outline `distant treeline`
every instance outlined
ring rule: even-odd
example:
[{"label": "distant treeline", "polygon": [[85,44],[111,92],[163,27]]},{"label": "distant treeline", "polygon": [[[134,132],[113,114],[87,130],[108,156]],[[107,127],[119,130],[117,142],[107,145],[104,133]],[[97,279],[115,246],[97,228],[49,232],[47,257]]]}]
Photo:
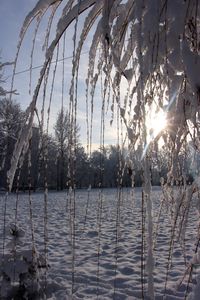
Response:
[{"label": "distant treeline", "polygon": [[[73,184],[78,188],[86,188],[91,185],[92,188],[103,187],[116,187],[120,185],[125,187],[136,186],[141,186],[143,181],[143,173],[141,163],[141,157],[142,149],[132,154],[116,145],[111,145],[95,151],[88,155],[79,141],[79,127],[76,126],[73,142],[70,133],[70,119],[67,111],[61,110],[58,114],[54,129],[54,135],[42,134],[37,126],[33,127],[32,136],[25,157],[20,160],[18,169],[14,180],[13,189],[25,190],[30,189],[34,190],[44,187],[46,183],[49,189],[53,189],[62,190],[68,187],[73,177]],[[0,100],[0,189],[7,189],[7,175],[16,141],[19,136],[21,127],[24,126],[25,113],[16,102],[4,98]],[[165,157],[167,154],[162,150],[155,158],[151,167],[151,171],[152,185],[160,185],[162,177],[165,181],[167,169]],[[71,155],[70,146],[72,142],[74,146],[73,153],[73,167],[71,163]],[[193,180],[189,167],[187,172],[187,181]],[[181,161],[180,167],[186,167],[184,156]]]}]

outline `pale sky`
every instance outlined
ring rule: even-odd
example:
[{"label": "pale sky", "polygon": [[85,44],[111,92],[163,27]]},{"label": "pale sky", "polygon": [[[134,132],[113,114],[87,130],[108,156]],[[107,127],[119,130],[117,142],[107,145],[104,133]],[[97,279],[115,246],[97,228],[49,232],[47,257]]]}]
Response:
[{"label": "pale sky", "polygon": [[[25,17],[38,1],[36,0],[1,0],[0,21],[1,59],[3,62],[8,61],[13,61],[16,53],[18,39],[21,26]],[[78,107],[77,120],[81,130],[80,135],[82,144],[86,145],[86,126],[85,81],[88,67],[87,65],[88,57],[87,53],[89,49],[92,33],[91,33],[83,49],[83,53],[81,57],[79,73],[78,94]],[[29,96],[29,82],[30,72],[26,72],[16,75],[14,87],[18,90],[19,96],[13,96],[20,103],[22,108],[25,109],[31,101],[34,88],[36,84],[40,69],[40,68],[32,71],[32,76],[31,93]],[[19,57],[16,72],[20,72],[30,68],[30,59],[32,44],[36,22],[33,22],[25,37]],[[57,70],[51,108],[50,132],[53,132],[53,127],[58,111],[61,107],[62,75],[62,69],[63,63],[61,62],[57,65]],[[41,49],[44,42],[45,30],[49,14],[47,14],[43,21],[42,21],[37,34],[34,54],[33,59],[33,67],[42,65],[44,58],[44,54]],[[96,98],[95,96],[93,131],[93,140],[94,148],[98,148],[100,134],[101,96],[99,87],[97,87]],[[116,123],[110,128],[110,113],[106,118],[105,144],[116,144],[117,140],[116,127]],[[67,33],[66,38],[66,46],[65,57],[69,57],[72,55],[73,47],[72,39],[73,35],[74,24],[72,24]],[[65,59],[65,91],[69,89],[71,78],[71,59]],[[5,87],[10,88],[12,69],[9,65],[4,71],[5,78],[8,78]],[[56,21],[60,14],[58,13],[53,24],[51,38],[55,33]],[[68,108],[68,94],[66,91],[64,99],[64,106]],[[41,95],[38,100],[38,110],[40,110],[42,100]],[[49,77],[50,83],[46,93],[50,94],[51,80],[52,76]],[[80,24],[78,33],[80,33],[83,22],[80,18]],[[60,53],[59,58],[62,58],[62,42],[60,48]],[[47,99],[46,110],[48,109],[48,101]],[[54,64],[52,64],[52,69],[54,68]]]}]

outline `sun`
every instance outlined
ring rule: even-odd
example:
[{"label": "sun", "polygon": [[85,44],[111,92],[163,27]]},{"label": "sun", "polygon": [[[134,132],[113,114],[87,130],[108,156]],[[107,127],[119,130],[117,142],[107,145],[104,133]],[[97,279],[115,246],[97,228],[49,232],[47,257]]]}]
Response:
[{"label": "sun", "polygon": [[165,111],[161,109],[157,111],[152,111],[147,115],[146,122],[147,134],[147,138],[148,142],[150,142],[156,138],[160,132],[166,128],[167,124],[167,116]]},{"label": "sun", "polygon": [[[141,159],[142,160],[146,154],[151,143],[157,137],[159,133],[165,129],[167,125],[167,112],[162,109],[158,110],[150,110],[146,116],[146,143],[143,150],[142,154]],[[162,147],[162,142],[160,139],[158,143],[159,147]]]}]

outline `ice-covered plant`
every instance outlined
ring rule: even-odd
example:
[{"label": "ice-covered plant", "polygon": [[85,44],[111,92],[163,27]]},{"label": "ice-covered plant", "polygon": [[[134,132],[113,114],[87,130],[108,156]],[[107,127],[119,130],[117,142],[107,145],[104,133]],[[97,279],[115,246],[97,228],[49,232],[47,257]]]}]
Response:
[{"label": "ice-covered plant", "polygon": [[30,250],[22,249],[23,244],[23,240],[25,233],[25,231],[14,223],[11,223],[6,229],[6,235],[9,242],[5,247],[10,250],[0,256],[0,293],[1,299],[29,299],[33,297],[42,297],[44,290],[44,283],[42,287],[41,277],[43,275],[41,270],[47,267],[43,256],[38,253],[35,249]]},{"label": "ice-covered plant", "polygon": [[[151,195],[151,173],[152,155],[154,151],[158,152],[159,142],[163,139],[166,164],[168,169],[167,178],[162,179],[163,192],[169,209],[172,222],[172,233],[169,254],[169,267],[177,225],[181,215],[186,216],[189,209],[188,193],[196,191],[199,187],[198,178],[188,190],[184,163],[187,157],[186,149],[189,140],[193,144],[195,151],[199,151],[199,119],[200,97],[200,78],[199,74],[200,64],[200,6],[197,0],[176,0],[172,1],[164,0],[122,0],[40,0],[27,16],[21,30],[15,63],[14,74],[21,46],[27,30],[35,18],[37,22],[31,56],[31,66],[35,40],[40,22],[48,10],[51,11],[45,37],[45,58],[30,105],[27,110],[26,124],[16,145],[10,170],[8,174],[9,186],[12,187],[13,180],[20,156],[25,153],[31,133],[39,93],[43,90],[43,104],[45,101],[46,89],[53,56],[58,61],[59,44],[63,42],[63,53],[65,53],[65,34],[71,29],[70,24],[74,23],[72,71],[71,85],[69,91],[69,98],[70,130],[72,137],[75,133],[77,112],[77,88],[80,62],[83,46],[87,41],[88,36],[92,32],[92,38],[90,42],[88,69],[86,84],[87,144],[91,143],[95,88],[101,83],[102,88],[101,111],[101,120],[102,142],[104,135],[105,106],[110,107],[113,119],[116,115],[124,124],[131,154],[141,148],[140,158],[143,171],[143,203],[147,216],[147,251],[146,270],[148,274],[148,294],[151,299],[155,297],[153,273],[154,264],[153,243],[153,234],[154,230]],[[75,148],[71,137],[69,171],[70,185],[74,185]],[[60,12],[61,7],[62,11],[57,22],[55,34],[50,40],[51,25],[56,12]],[[173,185],[185,186],[180,195],[173,197]],[[151,121],[161,115],[164,125],[159,122],[156,129]],[[77,29],[80,17],[83,25],[80,34]],[[53,72],[51,91],[53,87],[56,74],[56,65]],[[128,90],[123,97],[122,89],[125,84]],[[44,111],[42,108],[41,125],[43,127]],[[52,98],[52,91],[50,96],[49,113]],[[182,221],[182,233],[186,224]],[[14,75],[12,85],[11,91],[14,83]]]}]

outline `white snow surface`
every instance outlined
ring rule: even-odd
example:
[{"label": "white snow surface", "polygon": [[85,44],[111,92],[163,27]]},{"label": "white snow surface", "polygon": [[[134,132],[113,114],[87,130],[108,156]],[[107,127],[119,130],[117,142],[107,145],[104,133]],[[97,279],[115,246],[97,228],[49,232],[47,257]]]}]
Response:
[{"label": "white snow surface", "polygon": [[[142,299],[141,288],[141,244],[142,240],[141,227],[141,188],[136,188],[134,193],[129,189],[124,189],[121,201],[120,224],[118,234],[118,246],[116,241],[117,189],[109,189],[103,190],[103,197],[101,231],[99,231],[98,217],[99,190],[80,190],[76,192],[75,236],[74,289],[73,299],[96,299],[97,295],[101,299],[113,299],[115,292],[115,299]],[[46,293],[47,299],[72,299],[71,291],[72,287],[72,261],[71,230],[72,211],[70,212],[70,200],[65,192],[50,192],[48,196],[48,255],[47,286]],[[192,280],[189,287],[190,299],[198,299],[199,284],[195,285],[199,269],[199,253],[195,256],[191,253],[195,248],[198,216],[196,208],[196,199],[194,199],[188,218],[188,224],[185,229],[185,252],[186,266],[184,260],[183,252],[178,239],[178,230],[175,235],[165,299],[184,299],[184,294],[186,290],[188,275],[183,279],[184,273],[191,262],[194,264]],[[171,234],[171,222],[167,205],[163,205],[159,219],[158,218],[158,209],[162,196],[160,188],[154,186],[152,194],[154,237],[154,257],[155,261],[154,274],[155,299],[163,299]],[[16,243],[16,252],[25,258],[32,248],[31,227],[29,213],[29,199],[28,194],[21,193],[19,196],[17,229],[25,234],[17,236],[20,242]],[[32,207],[35,243],[38,255],[44,255],[44,194],[37,192],[32,195]],[[12,255],[13,237],[8,228],[13,228],[15,208],[16,195],[12,194],[8,197],[5,223],[6,227],[5,234],[5,256]],[[17,280],[21,273],[27,271],[27,266],[22,259],[18,260],[13,270],[13,258],[4,263],[3,269],[6,274],[12,278],[13,285],[17,286]],[[1,194],[0,199],[0,209],[1,213],[0,222],[0,259],[2,260],[5,196]],[[1,293],[5,296],[9,285],[4,279]],[[144,283],[145,299],[148,299],[147,293],[147,274]],[[38,283],[33,281],[33,285],[37,288]],[[44,279],[41,271],[40,281]],[[12,273],[15,268],[15,280]],[[157,234],[157,238],[155,243],[155,230]],[[98,257],[98,249],[100,245],[100,251]]]}]

